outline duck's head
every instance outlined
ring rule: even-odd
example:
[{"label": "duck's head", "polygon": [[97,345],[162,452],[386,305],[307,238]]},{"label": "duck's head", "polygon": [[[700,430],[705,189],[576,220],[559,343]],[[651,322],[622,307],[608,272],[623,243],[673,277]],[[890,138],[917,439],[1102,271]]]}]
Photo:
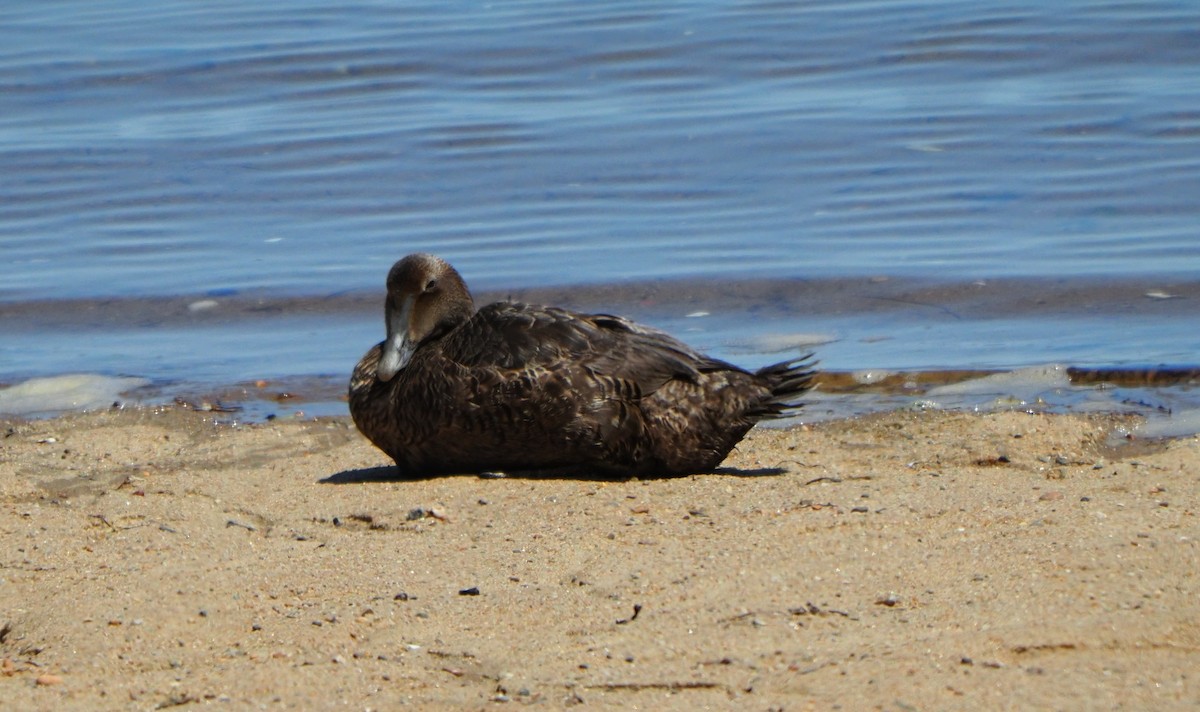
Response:
[{"label": "duck's head", "polygon": [[419,253],[406,256],[392,267],[387,278],[387,295],[385,305],[386,337],[376,372],[377,379],[386,383],[408,364],[418,347],[430,340],[439,338],[471,317],[474,312],[473,301],[461,277],[453,267],[443,260],[433,255]]}]

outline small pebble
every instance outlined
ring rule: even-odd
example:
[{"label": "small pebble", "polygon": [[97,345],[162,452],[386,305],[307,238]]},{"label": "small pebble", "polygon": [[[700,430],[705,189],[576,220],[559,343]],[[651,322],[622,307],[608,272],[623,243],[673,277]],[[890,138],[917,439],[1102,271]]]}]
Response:
[{"label": "small pebble", "polygon": [[876,605],[881,605],[889,607],[893,607],[899,604],[901,600],[895,593],[890,593],[886,596],[880,598],[875,601]]},{"label": "small pebble", "polygon": [[480,595],[480,591],[478,587],[472,587],[468,588],[459,590],[459,595],[464,596],[476,596]]},{"label": "small pebble", "polygon": [[58,675],[47,673],[38,676],[35,681],[38,686],[51,686],[61,684],[63,683],[63,678]]}]

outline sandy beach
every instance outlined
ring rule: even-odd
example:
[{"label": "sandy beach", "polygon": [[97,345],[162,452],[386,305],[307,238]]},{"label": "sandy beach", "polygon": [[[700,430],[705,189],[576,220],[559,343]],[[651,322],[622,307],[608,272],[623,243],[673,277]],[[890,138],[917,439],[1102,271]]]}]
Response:
[{"label": "sandy beach", "polygon": [[225,709],[495,709],[511,706],[653,709],[1196,709],[1200,692],[1200,439],[1112,446],[1129,420],[1116,416],[904,412],[776,430],[756,429],[715,475],[633,481],[456,477],[400,481],[346,419],[227,425],[206,414],[172,408],[123,410],[1,424],[0,451],[0,696],[6,709],[153,709],[215,706]]}]

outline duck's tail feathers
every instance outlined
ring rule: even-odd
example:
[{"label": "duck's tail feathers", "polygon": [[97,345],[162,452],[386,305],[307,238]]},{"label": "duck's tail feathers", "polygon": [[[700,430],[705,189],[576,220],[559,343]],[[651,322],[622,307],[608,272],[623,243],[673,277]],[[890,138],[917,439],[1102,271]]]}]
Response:
[{"label": "duck's tail feathers", "polygon": [[748,414],[755,419],[772,419],[792,416],[802,407],[801,396],[813,387],[817,371],[813,353],[808,353],[799,357],[763,367],[754,373],[770,390],[770,396],[759,402]]}]

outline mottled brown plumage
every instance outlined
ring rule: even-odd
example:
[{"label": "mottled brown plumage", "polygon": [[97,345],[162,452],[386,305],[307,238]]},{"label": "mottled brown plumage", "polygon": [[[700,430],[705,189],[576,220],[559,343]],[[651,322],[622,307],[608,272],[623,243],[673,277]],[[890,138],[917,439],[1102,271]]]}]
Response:
[{"label": "mottled brown plumage", "polygon": [[408,475],[497,471],[589,472],[612,475],[676,475],[712,471],[757,421],[789,414],[801,406],[797,399],[812,386],[811,354],[751,372],[701,354],[663,332],[615,316],[578,314],[562,309],[509,302],[494,303],[475,311],[469,292],[456,271],[441,258],[416,253],[397,262],[388,274],[385,308],[387,339],[369,350],[355,368],[350,384],[350,410],[357,427]]}]

